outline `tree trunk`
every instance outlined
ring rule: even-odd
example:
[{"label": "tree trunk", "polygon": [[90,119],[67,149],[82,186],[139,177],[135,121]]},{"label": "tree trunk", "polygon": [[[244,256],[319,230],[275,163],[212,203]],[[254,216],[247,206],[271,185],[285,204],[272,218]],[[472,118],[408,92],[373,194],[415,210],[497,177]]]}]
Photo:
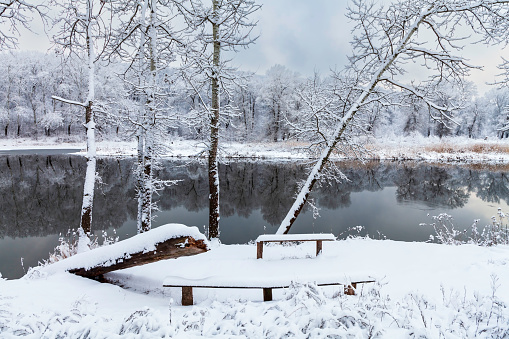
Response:
[{"label": "tree trunk", "polygon": [[178,257],[195,255],[208,251],[205,243],[201,240],[196,240],[189,236],[187,237],[173,238],[160,243],[155,244],[155,250],[151,251],[141,251],[136,253],[115,258],[108,259],[107,262],[103,262],[89,268],[78,267],[69,270],[69,272],[83,277],[92,278],[99,277],[106,273],[121,269],[143,265],[145,264]]},{"label": "tree trunk", "polygon": [[93,102],[89,101],[86,107],[86,118],[87,140],[87,167],[86,171],[82,206],[80,227],[86,235],[90,235],[91,230],[92,216],[95,179],[96,166],[95,145],[95,127],[92,108]]},{"label": "tree trunk", "polygon": [[[218,161],[217,157],[219,138],[219,114],[220,116],[219,82],[218,75],[216,71],[220,65],[220,53],[219,30],[219,26],[215,20],[213,20],[212,29],[213,27],[213,62],[214,70],[212,74],[211,85],[212,95],[210,125],[210,147],[208,157],[209,200],[209,226],[208,235],[209,239],[216,238],[219,236],[219,221],[220,217],[219,210],[219,182]],[[213,0],[213,17],[217,19],[218,4],[218,0]]]}]

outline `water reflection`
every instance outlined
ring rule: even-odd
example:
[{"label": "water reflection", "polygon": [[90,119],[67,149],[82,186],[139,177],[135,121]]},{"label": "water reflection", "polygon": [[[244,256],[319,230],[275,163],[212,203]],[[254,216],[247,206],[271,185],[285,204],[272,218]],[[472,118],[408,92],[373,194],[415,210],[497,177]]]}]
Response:
[{"label": "water reflection", "polygon": [[[509,180],[504,167],[478,168],[435,166],[412,163],[375,163],[362,164],[351,162],[337,165],[350,180],[339,183],[335,182],[317,188],[312,196],[321,216],[315,220],[309,210],[299,217],[291,232],[332,232],[338,235],[351,226],[363,225],[371,235],[381,232],[391,240],[424,241],[429,237],[429,229],[418,228],[417,224],[428,221],[426,215],[446,211],[454,215],[459,225],[471,224],[472,220],[494,214],[499,204],[504,208],[509,202]],[[0,239],[0,272],[7,277],[21,276],[21,266],[14,274],[12,266],[19,265],[21,255],[25,257],[26,266],[35,265],[56,245],[57,235],[79,226],[79,221],[85,166],[85,158],[69,155],[0,156]],[[299,182],[305,178],[307,169],[305,164],[261,162],[234,162],[220,166],[221,188],[221,239],[223,243],[244,243],[254,239],[260,234],[274,232],[291,205]],[[163,161],[157,177],[179,181],[178,185],[165,188],[155,199],[160,209],[156,223],[179,222],[202,227],[207,223],[208,185],[205,165],[195,162]],[[110,159],[98,160],[99,183],[95,197],[93,228],[97,230],[116,228],[122,238],[135,233],[136,207],[132,159]],[[39,252],[28,259],[26,247],[41,245]]]}]

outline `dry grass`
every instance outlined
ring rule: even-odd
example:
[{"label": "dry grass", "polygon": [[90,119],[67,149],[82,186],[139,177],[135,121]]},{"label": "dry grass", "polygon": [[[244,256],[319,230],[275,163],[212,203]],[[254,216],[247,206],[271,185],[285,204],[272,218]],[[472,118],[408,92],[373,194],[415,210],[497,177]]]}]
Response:
[{"label": "dry grass", "polygon": [[448,153],[466,153],[468,152],[481,154],[492,153],[497,153],[501,154],[504,153],[509,154],[509,145],[504,145],[496,143],[476,143],[469,145],[457,145],[446,143],[440,143],[442,144],[431,145],[424,147],[425,152]]}]

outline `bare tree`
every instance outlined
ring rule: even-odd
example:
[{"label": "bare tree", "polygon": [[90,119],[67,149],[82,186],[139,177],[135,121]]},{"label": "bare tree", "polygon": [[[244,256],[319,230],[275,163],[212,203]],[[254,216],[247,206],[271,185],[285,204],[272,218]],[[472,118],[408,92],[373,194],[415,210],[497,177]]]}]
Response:
[{"label": "bare tree", "polygon": [[470,65],[465,58],[457,54],[465,43],[466,36],[459,36],[459,31],[466,26],[478,37],[478,42],[489,43],[505,43],[509,36],[509,0],[481,0],[477,1],[451,0],[434,1],[430,0],[404,0],[395,2],[386,8],[372,4],[362,0],[354,0],[347,16],[357,24],[353,41],[354,54],[350,59],[348,74],[357,80],[355,84],[355,100],[348,104],[348,109],[328,138],[318,160],[312,169],[290,210],[276,233],[287,233],[304,206],[315,183],[320,179],[335,148],[344,141],[344,134],[360,110],[372,101],[382,99],[376,92],[381,89],[391,87],[413,94],[425,102],[432,117],[440,121],[454,121],[450,115],[452,108],[440,105],[411,85],[401,82],[400,78],[406,73],[404,67],[410,61],[421,61],[429,74],[429,83],[439,83],[443,81],[461,81],[474,66]]},{"label": "bare tree", "polygon": [[154,179],[154,165],[162,150],[162,139],[167,137],[167,132],[175,118],[172,114],[173,110],[168,103],[168,99],[171,95],[172,78],[168,71],[169,64],[175,60],[178,50],[181,46],[179,34],[172,26],[172,22],[175,17],[172,13],[173,5],[172,0],[141,0],[129,2],[120,1],[115,8],[115,12],[120,24],[110,52],[110,57],[118,56],[129,64],[123,76],[129,91],[128,95],[134,98],[137,103],[136,107],[131,109],[136,112],[134,117],[124,117],[134,128],[134,135],[137,141],[137,182],[138,216],[137,220],[138,232],[144,232],[151,229],[152,213],[155,207],[152,199],[154,191],[169,183]]},{"label": "bare tree", "polygon": [[47,8],[44,3],[34,4],[29,1],[19,0],[0,0],[0,26],[4,27],[0,31],[0,51],[15,48],[18,43],[17,37],[19,36],[19,25],[29,30],[30,30],[30,24],[33,18],[33,14],[39,15],[44,22],[46,22],[46,12]]},{"label": "bare tree", "polygon": [[96,49],[103,51],[108,41],[111,21],[102,17],[106,14],[106,2],[102,0],[78,0],[61,4],[62,8],[61,17],[54,23],[61,29],[55,37],[55,43],[65,52],[75,54],[86,62],[88,69],[88,91],[87,96],[83,102],[53,96],[53,99],[69,104],[83,107],[85,111],[85,123],[87,138],[87,168],[85,178],[79,235],[78,251],[86,250],[91,232],[92,215],[96,174],[95,116],[96,105],[95,100],[95,82],[96,64],[101,56],[96,54]]},{"label": "bare tree", "polygon": [[[209,206],[209,225],[208,234],[209,238],[217,238],[219,234],[219,222],[220,218],[219,197],[218,153],[221,121],[232,110],[229,104],[232,94],[229,89],[229,85],[237,78],[229,60],[223,56],[221,52],[235,51],[239,48],[246,48],[256,40],[250,34],[256,24],[249,21],[249,17],[261,7],[251,0],[211,0],[211,6],[205,6],[201,0],[188,0],[179,5],[180,10],[184,15],[192,31],[196,32],[188,45],[185,60],[187,66],[185,76],[199,97],[203,115],[207,118],[210,134],[207,146],[208,152]],[[210,98],[204,98],[201,94],[201,88],[210,85]],[[226,105],[221,107],[222,98],[226,97]]]}]

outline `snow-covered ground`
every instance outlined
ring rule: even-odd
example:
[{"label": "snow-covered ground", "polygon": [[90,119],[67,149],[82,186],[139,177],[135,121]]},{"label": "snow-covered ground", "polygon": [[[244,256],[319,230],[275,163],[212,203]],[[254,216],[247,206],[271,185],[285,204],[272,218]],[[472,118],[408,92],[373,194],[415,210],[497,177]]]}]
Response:
[{"label": "snow-covered ground", "polygon": [[[460,137],[449,138],[425,137],[416,135],[412,137],[395,137],[383,139],[371,139],[365,142],[369,158],[384,160],[415,160],[439,163],[449,162],[454,163],[509,163],[509,142],[505,139],[495,139],[483,140]],[[244,143],[223,141],[221,148],[221,153],[224,158],[233,158],[274,159],[280,161],[291,160],[308,159],[312,156],[306,151],[306,143],[292,141],[272,143],[256,143],[252,142]],[[80,154],[85,155],[85,142],[63,142],[57,138],[47,138],[36,141],[29,139],[0,139],[0,151],[28,149],[49,149],[70,148],[81,149]],[[205,156],[203,143],[187,140],[169,141],[166,157],[184,157]],[[97,145],[97,155],[102,156],[134,156],[136,152],[136,142],[114,141],[99,141]],[[344,159],[345,157],[336,155],[336,159]]]},{"label": "snow-covered ground", "polygon": [[[230,245],[212,244],[210,252],[190,257],[181,257],[110,273],[105,277],[116,284],[101,283],[63,272],[62,265],[32,270],[23,278],[16,280],[0,280],[0,337],[53,338],[57,337],[88,338],[218,337],[271,338],[293,337],[302,338],[342,337],[363,338],[371,337],[390,338],[431,338],[504,337],[509,335],[509,246],[484,247],[469,245],[452,246],[426,243],[411,243],[358,238],[324,243],[322,255],[314,257],[315,243],[286,246],[275,244],[266,246],[263,259],[256,260],[256,244]],[[296,284],[288,289],[273,291],[274,301],[262,302],[262,290],[194,288],[195,306],[180,306],[180,288],[162,288],[165,276],[201,277],[211,274],[219,277],[254,275],[269,280],[289,274],[301,277]],[[313,275],[368,273],[378,278],[378,284],[364,284],[356,297],[342,295],[340,287],[315,287],[311,278],[303,278],[312,266]]]}]

